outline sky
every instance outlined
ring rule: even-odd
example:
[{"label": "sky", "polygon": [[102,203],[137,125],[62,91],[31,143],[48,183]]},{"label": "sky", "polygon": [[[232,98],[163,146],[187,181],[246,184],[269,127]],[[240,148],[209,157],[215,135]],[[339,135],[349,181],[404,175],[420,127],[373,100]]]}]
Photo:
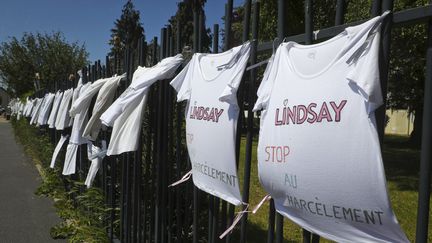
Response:
[{"label": "sky", "polygon": [[[0,4],[0,42],[8,41],[13,36],[21,38],[24,32],[45,32],[50,33],[54,31],[62,31],[68,43],[77,41],[85,46],[89,54],[89,60],[94,61],[98,59],[104,60],[109,50],[110,29],[114,27],[114,21],[120,17],[122,7],[127,0],[2,0]],[[145,30],[146,39],[150,40],[155,36],[159,37],[161,29],[167,24],[170,17],[176,13],[178,0],[133,0],[136,9],[140,11],[141,21]],[[224,14],[226,0],[208,0],[205,7],[206,19],[206,26],[212,29],[214,24],[220,24],[220,29],[223,28],[221,19]],[[244,0],[234,0],[234,7],[242,4]]]}]

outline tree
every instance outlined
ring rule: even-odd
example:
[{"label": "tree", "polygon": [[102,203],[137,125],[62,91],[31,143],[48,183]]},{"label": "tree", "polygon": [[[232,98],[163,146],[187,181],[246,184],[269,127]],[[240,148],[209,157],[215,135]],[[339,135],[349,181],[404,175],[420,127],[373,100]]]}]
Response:
[{"label": "tree", "polygon": [[[424,86],[426,69],[426,60],[427,26],[423,23],[396,28],[392,30],[392,42],[389,79],[388,88],[388,100],[387,105],[391,108],[407,108],[410,114],[414,114],[414,124],[410,139],[413,145],[419,146],[421,142],[423,111],[423,106]],[[429,1],[423,0],[406,0],[404,1],[396,1],[395,10],[400,10],[427,5]]]},{"label": "tree", "polygon": [[29,33],[25,33],[19,41],[16,37],[12,37],[9,42],[4,42],[0,44],[0,79],[7,85],[8,89],[13,95],[20,96],[30,91],[34,90],[34,81],[36,77],[36,73],[39,73],[41,88],[50,88],[54,81],[67,80],[68,74],[73,74],[87,64],[87,60],[88,54],[85,49],[84,45],[79,45],[79,42],[68,43],[61,32],[55,32],[51,34]]},{"label": "tree", "polygon": [[[260,42],[273,41],[277,36],[278,7],[278,0],[264,0],[260,1],[259,24],[258,34]],[[299,34],[304,32],[304,5],[302,1],[286,1],[286,10],[289,14],[286,16],[287,36]],[[244,6],[242,5],[237,7],[233,10],[232,29],[232,40],[230,40],[230,45],[235,46],[241,44],[242,40],[243,25],[244,19]],[[320,1],[314,1],[315,3]]]},{"label": "tree", "polygon": [[174,41],[176,37],[177,27],[177,23],[180,23],[181,29],[181,40],[182,46],[188,46],[192,47],[193,43],[193,32],[194,28],[193,23],[193,15],[195,8],[202,12],[204,17],[202,29],[203,33],[203,37],[201,41],[204,53],[210,50],[211,41],[210,29],[205,29],[205,12],[203,8],[206,1],[204,0],[184,0],[177,3],[178,7],[176,14],[172,16],[169,20],[169,24],[170,24],[174,34]]},{"label": "tree", "polygon": [[111,38],[109,42],[111,46],[111,51],[110,56],[112,56],[117,52],[121,57],[127,45],[133,49],[137,48],[140,38],[144,37],[144,29],[140,22],[140,11],[136,10],[131,0],[128,0],[126,4],[122,7],[122,13],[119,19],[114,22],[115,26],[111,31]]}]

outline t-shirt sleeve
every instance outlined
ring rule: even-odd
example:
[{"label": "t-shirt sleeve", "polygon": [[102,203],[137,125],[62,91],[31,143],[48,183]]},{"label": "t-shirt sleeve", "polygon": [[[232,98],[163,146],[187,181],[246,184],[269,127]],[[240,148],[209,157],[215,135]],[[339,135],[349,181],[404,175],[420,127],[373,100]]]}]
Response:
[{"label": "t-shirt sleeve", "polygon": [[195,54],[190,61],[183,69],[170,83],[171,86],[176,90],[177,94],[177,102],[183,101],[189,99],[191,94],[191,81],[194,63],[195,63],[195,56],[196,58]]},{"label": "t-shirt sleeve", "polygon": [[271,79],[270,75],[272,71],[271,70],[274,66],[273,64],[275,60],[275,54],[273,54],[270,58],[266,67],[265,71],[263,75],[263,78],[257,91],[257,99],[253,109],[253,112],[255,112],[262,109],[266,109],[267,106],[269,101],[274,81]]},{"label": "t-shirt sleeve", "polygon": [[236,63],[237,64],[233,66],[236,68],[235,75],[227,85],[219,97],[219,101],[224,102],[226,102],[230,104],[237,104],[237,90],[241,82],[244,72],[245,69],[249,59],[250,53],[250,44],[251,43],[247,42],[240,47],[239,53],[235,55],[239,55],[233,59]]},{"label": "t-shirt sleeve", "polygon": [[381,91],[379,68],[379,64],[378,60],[380,43],[380,25],[372,30],[368,37],[360,48],[352,55],[356,55],[350,65],[352,65],[351,70],[347,75],[347,79],[350,83],[354,83],[357,87],[359,94],[363,96],[368,103],[368,113],[373,112],[377,108],[383,104],[382,89]]},{"label": "t-shirt sleeve", "polygon": [[178,54],[177,56],[171,57],[170,58],[169,62],[165,65],[160,74],[161,78],[159,79],[169,79],[173,77],[178,68],[181,64],[183,62],[183,58],[182,54]]}]

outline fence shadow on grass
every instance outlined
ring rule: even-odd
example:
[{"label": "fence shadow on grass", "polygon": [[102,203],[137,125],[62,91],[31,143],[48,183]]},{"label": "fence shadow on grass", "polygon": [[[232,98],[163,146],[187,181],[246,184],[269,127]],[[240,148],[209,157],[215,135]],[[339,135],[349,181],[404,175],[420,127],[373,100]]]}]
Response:
[{"label": "fence shadow on grass", "polygon": [[399,190],[404,191],[418,191],[418,186],[419,178],[418,174],[419,172],[420,150],[414,148],[410,145],[408,137],[388,135],[384,139],[383,154],[384,166],[388,182],[389,181],[394,182]]}]

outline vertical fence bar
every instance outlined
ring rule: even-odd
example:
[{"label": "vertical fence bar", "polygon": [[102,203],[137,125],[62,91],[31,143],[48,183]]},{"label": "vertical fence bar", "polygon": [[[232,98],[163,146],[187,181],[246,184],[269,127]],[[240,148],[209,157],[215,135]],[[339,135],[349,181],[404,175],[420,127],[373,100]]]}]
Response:
[{"label": "vertical fence bar", "polygon": [[312,0],[305,0],[305,43],[307,44],[311,44],[313,40],[313,31],[312,6]]},{"label": "vertical fence bar", "polygon": [[[162,163],[162,197],[162,205],[164,209],[162,212],[162,243],[167,242],[168,235],[169,225],[167,224],[169,215],[166,214],[169,210],[168,195],[168,185],[167,181],[169,176],[169,163],[168,150],[169,145],[168,138],[169,128],[168,124],[169,102],[169,94],[166,79],[161,84],[163,95],[164,102],[162,107],[163,119],[162,126],[163,124],[162,133],[162,141],[161,145],[162,151],[162,160],[159,162]],[[165,43],[160,47],[164,48],[163,56],[160,58],[162,59],[169,56],[169,50],[170,42],[169,44],[170,30],[169,26],[166,28],[164,28],[165,38]]]},{"label": "vertical fence bar", "polygon": [[269,207],[268,222],[268,228],[267,239],[267,243],[273,243],[274,237],[275,218],[275,208],[274,201],[272,198],[269,203]]},{"label": "vertical fence bar", "polygon": [[278,5],[277,9],[278,13],[277,26],[277,34],[278,42],[280,43],[286,35],[287,34],[286,21],[287,14],[286,7],[286,0],[278,0]]},{"label": "vertical fence bar", "polygon": [[[381,31],[382,45],[380,49],[379,63],[381,87],[383,96],[383,105],[376,110],[375,113],[378,133],[381,145],[382,144],[384,135],[385,121],[385,117],[387,90],[387,85],[389,68],[390,52],[391,35],[392,19],[393,14],[391,12],[384,20],[382,24]],[[384,0],[382,3],[382,12],[389,10],[393,10],[393,0]]]},{"label": "vertical fence bar", "polygon": [[[225,51],[229,49],[231,44],[231,24],[232,16],[233,4],[233,0],[227,0],[227,4],[225,6],[225,16],[224,37],[224,46],[223,50]],[[224,229],[227,227],[227,202],[224,200],[222,200],[221,213],[221,228]],[[229,242],[230,236],[229,238],[229,234],[226,238],[226,242]]]},{"label": "vertical fence bar", "polygon": [[[182,162],[181,164],[182,156],[182,147],[181,140],[182,136],[183,112],[182,106],[180,103],[176,103],[176,178],[180,178],[181,174]],[[178,243],[182,243],[182,223],[181,210],[182,212],[181,205],[181,196],[183,190],[181,186],[176,189],[176,239]],[[177,53],[182,53],[181,40],[181,26],[180,21],[177,21],[176,30],[176,45]]]},{"label": "vertical fence bar", "polygon": [[[173,101],[172,90],[167,81],[166,85],[167,99],[167,114],[168,132],[167,136],[168,142],[168,148],[167,155],[168,159],[166,160],[167,166],[167,173],[165,181],[165,190],[167,191],[168,199],[168,208],[167,221],[168,229],[167,242],[171,243],[173,238],[173,233],[174,203],[174,199],[173,197],[174,193],[168,189],[169,182],[169,178],[173,178],[172,172],[174,165],[172,162],[173,158],[173,146],[174,142],[173,133]],[[169,25],[167,31],[168,41],[167,50],[168,56],[173,56],[174,52],[174,46],[173,42],[174,42],[171,25]]]},{"label": "vertical fence bar", "polygon": [[[254,69],[250,71],[250,76],[246,98],[248,103],[247,112],[246,143],[243,186],[242,197],[242,201],[248,204],[249,200],[250,175],[252,154],[253,124],[252,104],[254,103],[255,82],[256,76],[256,70]],[[244,6],[243,36],[243,42],[245,42],[249,39],[250,29],[251,4],[251,0],[246,0]],[[242,132],[241,125],[243,121],[244,107],[243,96],[240,100],[240,113],[237,126],[237,140],[238,140],[236,148],[238,154],[240,150],[240,143]],[[246,235],[248,214],[244,214],[241,220],[240,242],[246,242]],[[258,39],[258,12],[257,5],[255,5],[253,23],[253,39]],[[250,60],[249,59],[251,65],[256,63],[257,40],[251,43]],[[243,206],[243,210],[245,210],[247,206]],[[237,160],[239,159],[237,155]]]},{"label": "vertical fence bar", "polygon": [[344,20],[345,8],[345,0],[337,0],[336,9],[335,21],[335,25],[339,25],[343,24]]},{"label": "vertical fence bar", "polygon": [[[208,198],[208,203],[209,203],[207,212],[208,214],[207,238],[207,241],[210,242],[212,241],[212,229],[214,205],[214,196],[213,196],[209,194],[205,194]],[[198,52],[203,52],[203,46],[202,42],[205,28],[204,23],[204,15],[203,10],[199,9],[199,13],[198,34],[199,38],[198,39]]]},{"label": "vertical fence bar", "polygon": [[[312,0],[305,0],[305,43],[307,44],[311,44],[313,40],[313,33],[312,6]],[[311,242],[311,233],[303,228],[303,243],[307,243]],[[278,217],[280,217],[279,215],[278,213]],[[275,220],[278,221],[278,219]]]},{"label": "vertical fence bar", "polygon": [[[281,231],[283,231],[283,218],[280,221],[280,215],[276,212],[273,199],[270,202],[269,217],[269,221],[267,241],[268,243],[273,242],[274,238],[275,222],[275,218],[277,217],[276,235],[281,235]],[[278,43],[281,43],[286,35],[287,35],[286,18],[287,14],[287,7],[286,0],[278,0],[278,20],[277,31]]]},{"label": "vertical fence bar", "polygon": [[381,8],[382,0],[374,0],[372,3],[371,9],[371,13],[372,17],[374,17],[380,15],[381,11]]},{"label": "vertical fence bar", "polygon": [[224,49],[225,51],[229,49],[230,48],[231,40],[231,32],[232,18],[233,4],[233,0],[227,0],[227,2],[225,12],[225,25],[224,29],[225,31],[224,35],[225,41]]},{"label": "vertical fence bar", "polygon": [[[193,228],[192,226],[193,234],[193,243],[198,243],[198,239],[199,209],[199,195],[200,197],[199,189],[195,186],[193,186]],[[194,53],[200,52],[199,51],[199,42],[198,38],[199,34],[199,10],[198,12],[199,1],[195,1],[195,6],[193,16],[194,16],[193,21],[194,19],[194,40],[193,47]]]},{"label": "vertical fence bar", "polygon": [[[127,191],[128,195],[126,203],[127,209],[127,243],[132,242],[132,236],[134,232],[133,217],[133,212],[134,206],[136,202],[134,196],[133,183],[135,179],[134,176],[133,169],[136,162],[134,157],[134,153],[128,151],[127,156]],[[135,49],[134,51],[130,45],[127,49],[127,71],[128,81],[127,86],[129,86],[132,80],[133,71],[134,67],[134,60]]]},{"label": "vertical fence bar", "polygon": [[422,130],[421,156],[420,163],[420,168],[419,191],[417,213],[416,242],[419,243],[426,243],[428,239],[428,235],[430,195],[431,175],[431,169],[430,165],[432,157],[431,145],[432,143],[432,126],[431,128],[432,120],[432,20],[430,18],[427,25],[427,33],[428,37],[427,42],[426,65],[426,73],[424,91],[423,119]]},{"label": "vertical fence bar", "polygon": [[[157,137],[156,133],[158,126],[157,116],[155,115],[157,106],[156,97],[155,87],[152,87],[152,105],[151,109],[152,115],[151,123],[152,133],[152,142],[151,147],[152,149],[151,154],[152,158],[151,171],[151,181],[152,179],[151,189],[156,200],[150,202],[149,212],[150,216],[149,223],[149,241],[152,242],[152,239],[155,239],[156,233],[156,215],[155,211],[157,200],[158,200],[156,180],[157,172],[156,166],[157,148]],[[158,43],[157,37],[153,37],[153,46],[152,59],[151,57],[152,63],[150,64],[157,64],[157,50],[158,46],[157,41]]]},{"label": "vertical fence bar", "polygon": [[[157,191],[156,212],[155,227],[155,242],[163,242],[163,237],[162,235],[164,231],[163,228],[164,225],[163,220],[163,215],[162,211],[166,209],[163,206],[163,177],[164,161],[162,161],[163,157],[162,151],[163,143],[162,145],[163,139],[163,122],[164,116],[163,112],[164,104],[164,99],[163,84],[161,81],[158,85],[158,114],[157,131],[157,154],[156,158],[157,176],[157,185],[156,183]],[[166,29],[162,27],[161,32],[160,55],[161,60],[165,55]]]},{"label": "vertical fence bar", "polygon": [[[213,206],[212,217],[212,221],[211,228],[212,226],[211,233],[211,241],[209,242],[213,243],[217,241],[218,233],[218,223],[220,204],[220,199],[217,197],[213,197]],[[218,24],[214,24],[213,29],[213,45],[212,49],[213,53],[218,53],[219,49],[219,26]]]}]

